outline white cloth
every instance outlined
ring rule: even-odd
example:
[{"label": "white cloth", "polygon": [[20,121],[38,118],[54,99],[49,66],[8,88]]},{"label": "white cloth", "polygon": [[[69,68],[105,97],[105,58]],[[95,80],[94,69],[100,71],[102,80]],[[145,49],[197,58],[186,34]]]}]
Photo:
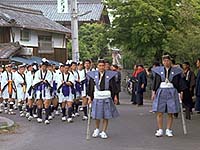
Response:
[{"label": "white cloth", "polygon": [[[2,72],[0,72],[0,84],[2,81]],[[2,93],[0,89],[0,98],[2,98]]]},{"label": "white cloth", "polygon": [[[86,70],[82,69],[84,70],[78,70],[78,71],[80,78],[80,82],[84,81],[85,79],[86,81]],[[85,97],[86,95],[86,84],[83,85],[83,90],[81,92],[81,97]]]},{"label": "white cloth", "polygon": [[[35,85],[43,80],[46,80],[51,86],[52,80],[52,74],[48,69],[46,73],[42,71],[40,70],[39,70],[35,73],[35,77],[33,81],[33,86],[35,86]],[[46,87],[43,91],[42,89],[42,94],[41,91],[37,90],[36,93],[36,99],[40,99],[40,94],[42,95],[42,99],[45,100],[50,100],[52,97],[50,91],[50,87]],[[44,94],[45,92],[45,96]],[[45,75],[46,74],[46,77]]]},{"label": "white cloth", "polygon": [[[77,70],[75,71],[72,70],[71,72],[74,77],[74,78],[76,82],[80,82],[80,76]],[[76,99],[79,99],[81,97],[80,93],[76,90]]]},{"label": "white cloth", "polygon": [[[2,97],[3,99],[7,99],[10,98],[9,95],[8,90],[8,86],[5,85],[8,83],[8,80],[10,80],[14,81],[15,76],[14,73],[9,73],[6,71],[5,70],[2,74],[1,87],[2,90],[4,88],[4,91],[2,91]],[[13,89],[11,98],[13,98],[13,100],[16,96],[16,94]],[[3,87],[5,86],[5,88]]]},{"label": "white cloth", "polygon": [[[52,88],[53,86],[54,81],[56,84],[57,82],[57,72],[51,72],[52,76],[52,82],[50,83],[51,85]],[[53,91],[53,93],[51,97],[52,99],[56,97],[54,96],[57,96],[57,91]]]},{"label": "white cloth", "polygon": [[78,70],[79,78],[80,76],[80,81],[82,81],[86,79],[86,72],[83,68],[82,70]]},{"label": "white cloth", "polygon": [[94,88],[94,99],[106,99],[111,98],[111,91],[107,90],[101,91],[98,90],[96,86]]},{"label": "white cloth", "polygon": [[[75,83],[75,79],[72,73],[64,74],[66,73],[61,74],[63,73],[60,73],[57,78],[58,86],[57,84],[57,89],[62,85],[63,81],[65,82],[71,82],[73,85],[73,87]],[[72,102],[74,98],[74,94],[72,94],[72,91],[70,87],[70,89],[69,96],[64,96],[62,92],[62,88],[60,88],[60,92],[58,94],[59,103],[66,102],[66,101],[70,101]],[[64,76],[64,81],[63,78],[63,74]],[[67,80],[68,77],[68,81]]]},{"label": "white cloth", "polygon": [[34,78],[34,74],[30,71],[27,71],[25,75],[26,79],[27,86],[26,91],[26,98],[31,99],[33,98],[33,89],[30,96],[28,92],[31,87],[33,83]]},{"label": "white cloth", "polygon": [[78,71],[71,71],[72,75],[73,74],[75,81],[81,80],[80,79],[80,75],[79,77]]},{"label": "white cloth", "polygon": [[56,82],[57,84],[58,82],[58,78],[61,73],[61,71],[60,70],[56,70],[56,72],[54,74],[54,79]]},{"label": "white cloth", "polygon": [[23,88],[22,84],[25,84],[26,83],[26,79],[25,74],[20,75],[18,72],[14,74],[16,75],[15,76],[14,80],[17,92],[17,98],[18,102],[23,101],[26,99],[26,91],[23,90]]},{"label": "white cloth", "polygon": [[173,88],[174,87],[172,83],[168,82],[161,82],[160,87],[161,88]]},{"label": "white cloth", "polygon": [[108,90],[104,90],[106,91],[95,91],[94,94],[94,99],[106,99],[111,98],[111,92]]},{"label": "white cloth", "polygon": [[88,69],[84,69],[86,74],[91,71],[92,71],[92,69],[86,70]]}]

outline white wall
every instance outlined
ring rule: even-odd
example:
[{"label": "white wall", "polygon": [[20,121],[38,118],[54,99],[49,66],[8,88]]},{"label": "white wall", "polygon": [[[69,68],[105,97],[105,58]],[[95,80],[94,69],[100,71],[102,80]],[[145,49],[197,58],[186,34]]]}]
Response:
[{"label": "white wall", "polygon": [[[14,42],[18,42],[17,41],[21,44],[19,45],[34,47],[38,47],[38,36],[36,31],[32,30],[30,30],[30,41],[20,41],[20,30],[22,29],[18,28],[12,28],[12,30],[14,34],[14,38],[15,36],[14,41]],[[11,38],[11,40],[13,43],[12,39],[12,35]]]},{"label": "white wall", "polygon": [[[66,48],[66,40],[64,39],[64,35],[55,33],[51,33],[38,31],[34,30],[30,30],[31,34],[30,32],[30,41],[20,41],[20,30],[22,29],[18,28],[12,28],[12,30],[14,34],[14,42],[17,42],[18,41],[21,45],[26,46],[34,47],[38,47],[38,35],[52,35],[52,39],[54,47],[55,48]],[[11,42],[13,42],[12,39],[12,35],[11,38]]]}]

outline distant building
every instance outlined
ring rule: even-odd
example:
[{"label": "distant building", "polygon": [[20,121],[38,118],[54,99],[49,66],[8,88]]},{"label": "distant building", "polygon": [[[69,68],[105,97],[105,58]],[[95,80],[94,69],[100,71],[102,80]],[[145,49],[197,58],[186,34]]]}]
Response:
[{"label": "distant building", "polygon": [[[22,7],[30,9],[40,10],[44,15],[46,17],[53,21],[55,21],[67,27],[70,27],[71,23],[71,14],[69,13],[65,14],[61,14],[57,12],[57,0],[1,0],[1,2],[6,4],[13,5],[18,7]],[[101,0],[78,0],[78,10],[79,14],[83,14],[87,12],[91,12],[87,14],[82,16],[79,16],[78,21],[79,19],[79,25],[83,24],[84,23],[92,23],[96,22],[101,23],[110,24],[110,20],[109,19],[107,10],[103,3],[102,4]],[[70,2],[72,0],[68,0],[69,8],[69,12],[71,11],[71,7]]]},{"label": "distant building", "polygon": [[15,6],[11,6],[0,3],[0,61],[8,61],[11,56],[23,56],[28,57],[32,56],[45,57],[48,59],[56,60],[64,63],[67,59],[67,53],[66,46],[67,42],[66,35],[70,35],[70,30],[55,22],[43,16],[42,12],[40,11],[17,7]]}]

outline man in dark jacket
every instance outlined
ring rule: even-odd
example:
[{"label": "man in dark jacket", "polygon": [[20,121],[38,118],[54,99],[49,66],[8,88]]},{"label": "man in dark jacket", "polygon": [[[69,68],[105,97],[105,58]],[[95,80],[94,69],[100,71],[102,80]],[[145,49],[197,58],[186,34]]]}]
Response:
[{"label": "man in dark jacket", "polygon": [[118,101],[117,105],[120,105],[119,96],[120,91],[121,93],[121,71],[120,73],[118,65],[114,65],[116,64],[112,65],[112,71],[118,72],[117,73],[117,74],[115,78],[116,80],[117,87],[119,90],[119,92],[117,94]]},{"label": "man in dark jacket", "polygon": [[187,87],[183,92],[183,102],[184,106],[186,109],[186,119],[189,119],[190,121],[191,117],[190,112],[191,112],[194,105],[193,104],[192,98],[194,95],[195,81],[196,83],[195,79],[195,75],[194,72],[190,69],[190,65],[189,62],[185,62],[182,64],[183,72],[183,78],[186,83]]},{"label": "man in dark jacket", "polygon": [[200,113],[200,58],[199,58],[196,63],[197,69],[198,67],[198,72],[196,82],[196,98],[195,109],[199,115]]},{"label": "man in dark jacket", "polygon": [[[116,107],[113,103],[117,104],[118,103],[117,94],[119,91],[117,87],[116,81],[115,76],[116,78],[117,73],[113,71],[105,70],[105,61],[103,60],[99,60],[98,63],[97,68],[98,66],[98,71],[92,71],[87,73],[87,77],[88,81],[87,89],[88,103],[92,103],[92,110],[91,115],[93,119],[95,119],[95,129],[92,135],[95,138],[99,136],[103,139],[107,139],[108,137],[106,131],[107,133],[108,123],[109,119],[114,118],[119,116],[119,114]],[[100,127],[100,123],[101,119],[103,122],[103,128],[101,134],[99,129]]]},{"label": "man in dark jacket", "polygon": [[152,70],[155,74],[155,75],[152,86],[152,93],[153,107],[153,111],[156,112],[157,121],[158,129],[156,132],[155,136],[159,137],[163,136],[163,117],[164,113],[168,113],[167,122],[167,128],[165,133],[168,137],[172,137],[173,136],[172,127],[173,119],[173,115],[174,113],[178,113],[180,110],[180,104],[179,102],[181,98],[182,100],[183,95],[183,91],[187,88],[184,81],[182,79],[182,72],[181,68],[177,67],[172,67],[171,61],[171,57],[168,55],[164,55],[162,58],[163,64],[164,66],[153,68]]},{"label": "man in dark jacket", "polygon": [[143,105],[143,94],[146,90],[145,91],[147,83],[146,73],[144,69],[143,65],[138,65],[137,69],[136,80],[137,80],[136,85],[136,102],[138,106]]}]

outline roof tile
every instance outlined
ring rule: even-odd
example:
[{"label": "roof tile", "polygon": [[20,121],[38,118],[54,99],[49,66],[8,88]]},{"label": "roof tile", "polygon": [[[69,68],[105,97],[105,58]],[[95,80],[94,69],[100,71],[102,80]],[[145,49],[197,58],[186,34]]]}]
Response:
[{"label": "roof tile", "polygon": [[[59,24],[43,16],[41,12],[39,11],[28,9],[21,8],[17,7],[0,4],[0,26],[13,26],[23,28],[25,28],[39,30],[51,32],[64,33],[69,33],[70,31],[70,30]],[[17,22],[14,24],[9,23],[9,19],[10,21],[12,19]]]},{"label": "roof tile", "polygon": [[[54,21],[59,21],[57,22],[64,21],[71,21],[71,18],[70,13],[64,14],[59,14],[57,11],[57,0],[1,0],[1,2],[16,6],[33,9],[35,10],[39,10],[43,12],[44,16]],[[104,7],[104,6],[101,2],[101,0],[78,0],[78,8],[79,14],[82,14],[89,11],[93,11],[92,12],[86,15],[82,16],[79,17],[79,21],[92,21],[90,20],[98,21],[100,20]],[[69,3],[69,12],[71,9],[71,7]],[[70,4],[70,1],[69,2]]]}]

